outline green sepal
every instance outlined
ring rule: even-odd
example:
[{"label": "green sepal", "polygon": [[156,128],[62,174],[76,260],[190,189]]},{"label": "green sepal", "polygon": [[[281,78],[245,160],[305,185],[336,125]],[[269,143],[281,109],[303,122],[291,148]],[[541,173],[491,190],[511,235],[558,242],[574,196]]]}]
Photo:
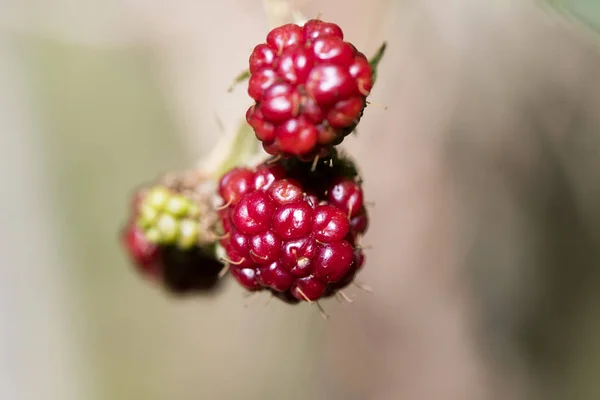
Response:
[{"label": "green sepal", "polygon": [[374,86],[377,76],[377,70],[378,66],[384,55],[387,46],[387,42],[383,42],[383,44],[381,45],[376,53],[369,61],[372,71],[372,83]]},{"label": "green sepal", "polygon": [[232,92],[238,84],[242,83],[250,78],[251,74],[249,70],[245,70],[237,75],[234,79],[234,80],[228,89],[228,92]]}]

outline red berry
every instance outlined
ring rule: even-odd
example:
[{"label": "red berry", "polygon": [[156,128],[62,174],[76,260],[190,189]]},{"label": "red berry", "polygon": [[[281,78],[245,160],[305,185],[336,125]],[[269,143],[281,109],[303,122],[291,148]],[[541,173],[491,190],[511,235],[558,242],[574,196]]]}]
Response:
[{"label": "red berry", "polygon": [[241,232],[245,234],[253,234],[265,231],[270,226],[275,207],[268,195],[261,191],[255,191],[242,198],[236,208],[232,220],[235,227]]},{"label": "red berry", "polygon": [[260,284],[256,278],[256,270],[253,268],[245,268],[231,267],[230,270],[231,275],[237,280],[240,285],[246,289],[252,291],[258,290],[262,288]]},{"label": "red berry", "polygon": [[271,198],[277,203],[282,205],[285,204],[298,201],[303,198],[303,190],[301,185],[298,181],[291,179],[282,179],[273,183],[271,187],[267,189]]},{"label": "red berry", "polygon": [[[250,256],[249,249],[246,243],[245,248],[241,247],[240,243],[236,243],[235,241],[230,239],[228,243],[225,245],[225,249],[229,258],[229,261],[234,265],[239,268],[248,267],[252,267],[254,264]],[[244,236],[244,242],[247,242],[246,238]]]},{"label": "red berry", "polygon": [[319,252],[315,260],[314,269],[314,276],[319,279],[326,282],[336,282],[343,278],[345,274],[349,271],[354,261],[354,254],[353,247],[346,241],[337,241],[339,242],[328,243],[321,245]]},{"label": "red berry", "polygon": [[283,205],[278,209],[274,216],[272,224],[272,228],[276,234],[284,240],[298,239],[307,235],[312,231],[312,220],[313,210],[307,202],[303,201],[297,201],[299,202],[290,203]]},{"label": "red berry", "polygon": [[257,103],[247,111],[247,120],[266,151],[272,155],[295,156],[305,159],[318,155],[326,156],[332,147],[342,142],[343,138],[354,130],[362,116],[366,98],[372,87],[372,70],[365,56],[350,43],[343,41],[343,31],[335,24],[318,20],[309,20],[303,27],[293,24],[287,24],[274,29],[267,35],[266,42],[255,47],[249,59],[251,77],[248,86],[248,93]]},{"label": "red berry", "polygon": [[240,257],[231,261],[236,262],[243,258],[250,258],[250,249],[248,237],[244,235],[234,230],[234,231],[230,233],[228,240],[229,252],[233,252]]},{"label": "red berry", "polygon": [[300,106],[300,95],[294,87],[287,83],[276,83],[265,90],[262,102],[260,104],[260,110],[265,119],[275,124],[281,123],[298,115]]},{"label": "red berry", "polygon": [[327,62],[341,66],[350,66],[354,59],[354,51],[352,47],[341,39],[333,36],[321,37],[314,41],[311,47],[315,58],[320,61]]},{"label": "red berry", "polygon": [[306,22],[303,27],[304,39],[306,40],[315,39],[319,37],[328,36],[333,36],[338,38],[343,39],[343,33],[340,27],[333,23],[325,22],[317,19],[313,19]]},{"label": "red berry", "polygon": [[258,268],[258,281],[265,287],[281,292],[288,290],[294,282],[295,278],[277,262],[273,262],[273,263],[264,268]]},{"label": "red berry", "polygon": [[262,264],[275,261],[279,258],[281,246],[281,240],[270,230],[252,236],[250,240],[250,255],[253,261],[258,264]]},{"label": "red berry", "polygon": [[343,240],[349,232],[349,222],[345,213],[337,207],[330,205],[322,205],[315,208],[313,219],[313,224],[312,228],[315,238],[319,241],[328,243]]},{"label": "red berry", "polygon": [[303,154],[308,152],[315,147],[318,140],[318,132],[314,125],[310,123],[304,118],[300,117],[301,118],[289,119],[275,129],[275,135],[278,141],[280,149],[285,152],[290,153],[297,151]]},{"label": "red berry", "polygon": [[219,186],[219,194],[226,203],[231,204],[236,204],[242,196],[253,188],[253,182],[254,176],[253,172],[245,168],[234,168],[227,173],[220,179]]},{"label": "red berry", "polygon": [[265,91],[273,85],[277,80],[277,76],[276,72],[272,69],[268,68],[262,68],[256,72],[251,75],[249,82],[248,94],[257,101],[261,101],[263,97]]},{"label": "red berry", "polygon": [[275,52],[272,48],[265,44],[258,44],[254,49],[251,55],[249,60],[250,68],[250,72],[254,73],[264,67],[272,67],[275,59]]},{"label": "red berry", "polygon": [[[294,159],[283,159],[271,164],[260,165],[252,173],[250,189],[243,194],[236,204],[229,204],[229,211],[219,213],[223,227],[229,228],[229,234],[222,242],[233,269],[235,278],[246,288],[253,290],[264,289],[276,292],[285,292],[284,299],[294,298],[300,301],[312,301],[331,294],[341,287],[339,282],[351,282],[355,273],[362,265],[362,253],[355,245],[355,238],[367,229],[367,215],[362,204],[362,189],[353,179],[356,173],[352,165],[339,160],[321,160],[313,172],[311,163],[304,163]],[[360,207],[355,213],[350,207]]]},{"label": "red berry", "polygon": [[353,233],[357,234],[361,234],[365,233],[368,227],[368,216],[364,208],[361,213],[357,215],[350,220],[350,228]]},{"label": "red berry", "polygon": [[132,261],[139,267],[142,272],[154,275],[157,271],[157,264],[160,259],[160,251],[158,246],[148,241],[145,236],[142,230],[138,228],[135,224],[129,224],[122,234],[123,245],[124,245]]},{"label": "red berry", "polygon": [[348,71],[344,67],[336,65],[322,64],[313,68],[308,78],[306,85],[306,90],[308,95],[323,107],[332,106],[338,101],[345,100],[357,92],[357,83],[351,76]]},{"label": "red berry", "polygon": [[292,286],[291,290],[291,294],[297,299],[303,301],[315,301],[322,297],[328,287],[321,281],[311,276],[302,278],[297,279]]},{"label": "red berry", "polygon": [[294,24],[287,24],[282,26],[275,28],[268,33],[266,40],[267,44],[273,49],[278,51],[279,54],[286,49],[296,45],[300,45],[303,41],[303,35],[302,28]]},{"label": "red berry", "polygon": [[285,177],[285,170],[282,166],[274,164],[268,165],[263,164],[258,167],[254,176],[254,189],[259,190],[259,189],[266,190],[270,189],[274,182],[281,180]]},{"label": "red berry", "polygon": [[246,115],[246,119],[248,123],[253,129],[256,135],[257,139],[264,142],[269,142],[275,140],[274,130],[275,128],[273,124],[265,121],[262,111],[255,106],[251,106],[247,111]]},{"label": "red berry", "polygon": [[360,93],[364,96],[368,96],[371,90],[373,85],[372,76],[372,71],[369,63],[365,56],[358,56],[350,66],[349,71],[351,76],[356,80],[358,89]]},{"label": "red berry", "polygon": [[305,96],[302,100],[301,106],[302,114],[308,121],[316,125],[318,129],[323,127],[322,125],[318,125],[324,120],[325,116],[323,109],[314,100],[309,97]]},{"label": "red berry", "polygon": [[315,241],[310,237],[305,237],[305,238],[289,241],[284,244],[282,248],[281,259],[282,262],[292,275],[299,277],[307,276],[312,273],[312,264],[317,251],[317,246]]},{"label": "red berry", "polygon": [[365,257],[363,252],[361,250],[357,249],[356,251],[355,249],[355,267],[358,271],[359,270],[363,267],[365,261]]},{"label": "red berry", "polygon": [[353,96],[346,100],[340,101],[330,110],[327,116],[327,120],[330,126],[334,128],[342,128],[351,124],[359,119],[365,105],[364,98],[357,96]]},{"label": "red berry", "polygon": [[363,194],[361,186],[352,180],[344,179],[335,183],[330,189],[328,193],[328,200],[333,204],[346,212],[348,217],[353,217],[358,215],[363,209]]},{"label": "red berry", "polygon": [[290,48],[283,53],[279,58],[278,62],[277,73],[284,78],[290,83],[294,85],[303,84],[306,80],[313,66],[314,58],[312,54],[302,48]]}]

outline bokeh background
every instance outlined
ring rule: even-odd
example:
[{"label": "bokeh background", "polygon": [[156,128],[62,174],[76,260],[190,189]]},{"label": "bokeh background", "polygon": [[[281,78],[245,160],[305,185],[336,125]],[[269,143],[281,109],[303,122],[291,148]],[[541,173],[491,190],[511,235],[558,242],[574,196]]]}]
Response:
[{"label": "bokeh background", "polygon": [[[594,0],[561,1],[393,0],[356,1],[338,0],[275,1],[0,0],[0,250],[0,398],[9,400],[366,399],[449,400],[512,399],[600,399],[600,3]],[[139,184],[167,170],[185,167],[207,154],[225,132],[236,128],[250,101],[242,87],[232,94],[226,91],[233,77],[246,67],[248,54],[274,24],[290,19],[292,9],[338,22],[356,47],[371,55],[383,40],[390,42],[371,100],[388,107],[369,107],[356,136],[343,143],[360,163],[372,209],[368,261],[360,280],[374,287],[373,295],[353,290],[354,304],[323,303],[331,319],[324,323],[315,307],[256,302],[246,309],[242,290],[230,283],[216,296],[174,298],[141,280],[128,263],[117,238],[126,217],[129,193]]]}]

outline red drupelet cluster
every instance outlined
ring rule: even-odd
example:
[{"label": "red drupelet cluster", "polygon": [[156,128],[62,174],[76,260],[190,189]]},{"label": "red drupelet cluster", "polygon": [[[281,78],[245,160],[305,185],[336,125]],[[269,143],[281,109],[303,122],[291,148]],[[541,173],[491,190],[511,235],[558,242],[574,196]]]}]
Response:
[{"label": "red drupelet cluster", "polygon": [[341,143],[345,136],[352,132],[360,120],[373,84],[373,72],[367,58],[350,43],[345,42],[342,30],[338,25],[320,20],[310,20],[301,27],[295,24],[287,24],[276,28],[269,32],[265,43],[256,46],[249,59],[250,74],[248,93],[257,102],[247,110],[246,119],[267,152],[272,155],[287,155],[301,157],[305,159],[327,155],[331,147]]},{"label": "red drupelet cluster", "polygon": [[226,252],[232,276],[245,288],[252,291],[267,289],[286,301],[314,301],[332,294],[351,283],[356,273],[364,264],[364,256],[357,242],[367,229],[368,219],[363,203],[363,194],[360,185],[353,176],[343,176],[344,169],[329,167],[326,162],[312,172],[299,162],[288,162],[284,160],[271,164],[262,164],[254,170],[238,167],[225,174],[220,181],[219,192],[224,204],[220,214],[225,236],[221,243]]}]

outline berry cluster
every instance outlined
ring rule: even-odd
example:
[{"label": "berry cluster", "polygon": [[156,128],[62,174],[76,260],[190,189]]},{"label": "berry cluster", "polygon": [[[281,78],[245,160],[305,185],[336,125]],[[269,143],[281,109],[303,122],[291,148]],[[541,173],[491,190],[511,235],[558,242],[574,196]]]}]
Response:
[{"label": "berry cluster", "polygon": [[251,291],[267,289],[289,299],[312,301],[331,294],[349,284],[364,262],[364,256],[357,242],[367,229],[368,220],[363,201],[363,193],[354,168],[349,161],[334,156],[321,161],[313,171],[304,163],[282,160],[268,164],[263,164],[254,169],[238,167],[225,174],[219,183],[219,192],[224,205],[219,213],[226,236],[220,241],[227,253],[231,273],[242,286]]},{"label": "berry cluster", "polygon": [[360,120],[373,84],[373,71],[366,57],[350,43],[345,41],[341,28],[335,24],[314,19],[307,22],[301,27],[295,24],[287,24],[274,29],[266,36],[266,42],[255,47],[249,59],[250,78],[247,93],[257,102],[247,110],[246,118],[266,151],[273,155],[290,155],[307,159],[326,156],[330,148],[342,142],[345,136],[352,132]]},{"label": "berry cluster", "polygon": [[198,168],[156,183],[149,188],[136,193],[130,220],[122,233],[122,243],[138,271],[173,292],[203,293],[217,286],[218,279],[228,273],[244,288],[252,292],[266,291],[287,303],[312,302],[338,293],[352,282],[366,260],[359,242],[369,226],[361,184],[355,164],[335,148],[355,129],[361,118],[376,77],[376,69],[385,49],[385,43],[370,61],[349,42],[338,25],[314,19],[302,25],[287,24],[269,31],[265,42],[256,46],[249,58],[249,71],[237,78],[237,82],[249,77],[248,93],[255,103],[246,112],[246,122],[272,159],[244,164],[236,154],[240,140],[223,141],[225,149],[218,147],[205,164],[217,164],[210,173],[212,167]]},{"label": "berry cluster", "polygon": [[210,220],[210,218],[201,218],[201,207],[190,199],[162,185],[158,185],[146,190],[135,193],[132,209],[132,217],[121,234],[122,242],[133,264],[142,275],[162,285],[170,292],[179,294],[216,289],[218,281],[218,276],[223,267],[202,245],[200,234],[203,226],[201,222]]}]

